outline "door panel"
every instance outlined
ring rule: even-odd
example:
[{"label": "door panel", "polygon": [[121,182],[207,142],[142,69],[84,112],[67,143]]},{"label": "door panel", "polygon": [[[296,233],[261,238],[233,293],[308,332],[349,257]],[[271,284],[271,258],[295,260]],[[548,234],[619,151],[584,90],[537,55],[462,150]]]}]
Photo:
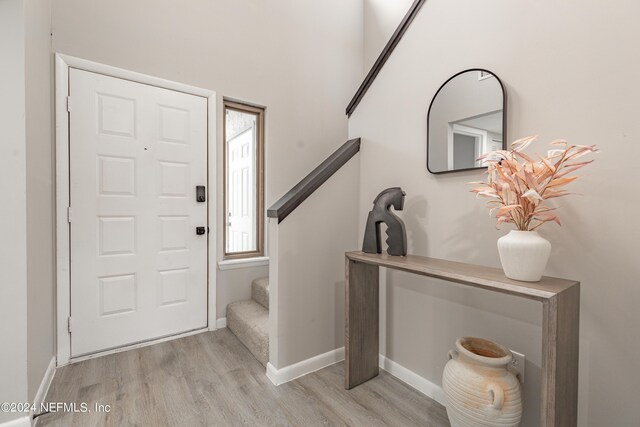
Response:
[{"label": "door panel", "polygon": [[70,191],[72,212],[71,233],[71,314],[72,318],[71,353],[72,357],[205,327],[207,322],[207,235],[196,235],[195,227],[207,225],[207,206],[195,201],[195,186],[207,183],[207,104],[205,98],[75,69],[70,69],[70,94],[73,106],[70,116]]}]

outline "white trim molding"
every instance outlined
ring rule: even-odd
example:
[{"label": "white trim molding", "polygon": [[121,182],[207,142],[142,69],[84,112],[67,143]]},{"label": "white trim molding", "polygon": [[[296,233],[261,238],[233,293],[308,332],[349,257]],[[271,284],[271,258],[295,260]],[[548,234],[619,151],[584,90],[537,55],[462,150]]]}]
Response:
[{"label": "white trim molding", "polygon": [[216,321],[216,329],[220,329],[228,327],[227,326],[227,318],[225,317],[223,318],[218,318]]},{"label": "white trim molding", "polygon": [[[54,377],[56,368],[56,361],[55,357],[52,357],[41,382],[34,399],[34,405],[36,408],[40,408],[42,403],[44,402],[49,389]],[[33,419],[34,411],[33,413],[33,407],[29,414],[29,418]]]},{"label": "white trim molding", "polygon": [[288,366],[277,370],[271,363],[267,363],[267,377],[276,385],[280,385],[311,373],[344,360],[345,354],[344,347],[341,347]]},{"label": "white trim molding", "polygon": [[[208,221],[210,229],[217,230],[217,166],[216,95],[214,91],[195,87],[66,55],[55,54],[55,105],[56,209],[56,306],[57,366],[62,366],[72,362],[86,358],[71,359],[71,341],[68,329],[68,319],[71,313],[70,298],[70,250],[68,214],[69,200],[69,126],[67,106],[67,97],[69,93],[69,69],[73,68],[114,77],[207,98],[208,189]],[[216,323],[216,277],[217,247],[215,234],[211,233],[208,238],[208,330],[214,330]],[[177,334],[174,338],[182,336]]]},{"label": "white trim molding", "polygon": [[0,423],[0,427],[31,427],[31,420],[29,416],[25,416],[13,420],[7,421],[3,423]]},{"label": "white trim molding", "polygon": [[256,267],[265,266],[269,266],[269,257],[256,257],[252,258],[236,259],[223,260],[218,262],[218,267],[221,271]]},{"label": "white trim molding", "polygon": [[[344,346],[288,366],[277,370],[271,363],[267,364],[266,374],[273,384],[277,386],[309,374],[344,360],[345,356]],[[379,353],[379,367],[393,376],[444,406],[447,406],[443,389],[439,386],[423,377]]]},{"label": "white trim molding", "polygon": [[380,354],[379,357],[379,367],[400,380],[446,407],[446,402],[444,392],[441,387],[412,371]]}]

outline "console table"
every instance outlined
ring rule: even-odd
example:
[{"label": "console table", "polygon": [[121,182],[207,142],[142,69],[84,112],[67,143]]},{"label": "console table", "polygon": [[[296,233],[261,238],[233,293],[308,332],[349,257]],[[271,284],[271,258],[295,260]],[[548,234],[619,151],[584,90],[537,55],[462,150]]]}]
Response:
[{"label": "console table", "polygon": [[501,269],[410,255],[403,257],[366,253],[355,251],[346,253],[345,348],[345,388],[350,389],[379,375],[379,267],[385,267],[465,285],[542,302],[542,389],[541,422],[548,427],[569,427],[577,425],[578,360],[580,286],[579,282],[543,276],[540,282],[524,282],[507,279]]}]

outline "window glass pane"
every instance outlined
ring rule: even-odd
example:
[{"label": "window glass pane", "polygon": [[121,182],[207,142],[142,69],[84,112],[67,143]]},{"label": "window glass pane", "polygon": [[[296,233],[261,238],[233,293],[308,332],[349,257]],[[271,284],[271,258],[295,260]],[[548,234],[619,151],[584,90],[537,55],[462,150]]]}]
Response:
[{"label": "window glass pane", "polygon": [[257,175],[256,166],[257,126],[258,122],[256,114],[226,108],[225,114],[226,158],[226,204],[227,208],[226,217],[226,254],[245,252],[258,251],[257,242]]}]

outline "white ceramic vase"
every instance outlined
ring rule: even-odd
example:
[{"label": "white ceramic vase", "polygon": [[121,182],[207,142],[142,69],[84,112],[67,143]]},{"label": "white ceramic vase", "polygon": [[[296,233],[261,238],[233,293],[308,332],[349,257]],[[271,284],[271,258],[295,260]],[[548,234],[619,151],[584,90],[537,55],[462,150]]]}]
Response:
[{"label": "white ceramic vase", "polygon": [[524,231],[512,230],[510,233],[500,238],[497,243],[500,258],[506,277],[517,280],[535,282],[540,280],[549,258],[551,247],[551,243],[542,237],[535,231]]},{"label": "white ceramic vase", "polygon": [[522,397],[521,386],[515,374],[511,370],[512,353],[506,348],[498,344],[479,338],[465,337],[457,340],[456,349],[449,352],[450,359],[443,372],[443,387],[447,401],[446,410],[452,427],[515,427],[519,425],[522,417]]}]

